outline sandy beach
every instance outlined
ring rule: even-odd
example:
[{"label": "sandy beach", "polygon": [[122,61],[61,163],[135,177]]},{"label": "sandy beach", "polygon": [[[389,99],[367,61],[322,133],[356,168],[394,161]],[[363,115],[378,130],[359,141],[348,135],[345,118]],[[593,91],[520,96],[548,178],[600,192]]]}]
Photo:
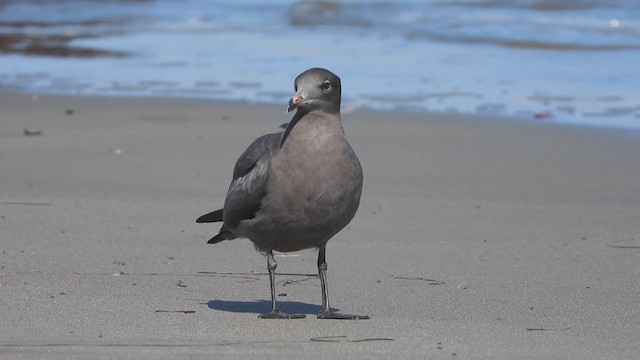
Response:
[{"label": "sandy beach", "polygon": [[317,320],[321,296],[314,252],[306,251],[278,257],[278,297],[283,310],[308,314],[305,320],[260,320],[257,315],[270,309],[266,261],[247,240],[227,241],[214,246],[205,244],[219,226],[194,223],[197,217],[222,205],[236,158],[254,138],[288,121],[283,106],[190,99],[81,97],[0,93],[0,359],[166,358],[170,357],[299,359],[482,358],[635,359],[640,351],[640,131],[558,125],[550,121],[513,121],[479,117],[417,113],[358,111],[343,113],[344,128],[364,167],[365,185],[360,210],[351,224],[329,242],[327,249],[329,288],[333,307],[345,312],[370,315],[371,320],[353,321]]}]

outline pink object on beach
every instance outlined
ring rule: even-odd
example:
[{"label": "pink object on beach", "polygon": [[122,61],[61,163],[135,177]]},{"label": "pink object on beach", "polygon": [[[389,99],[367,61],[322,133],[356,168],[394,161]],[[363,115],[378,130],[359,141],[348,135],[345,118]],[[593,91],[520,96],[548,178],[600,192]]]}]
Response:
[{"label": "pink object on beach", "polygon": [[553,118],[553,115],[550,113],[534,113],[534,118],[540,120]]}]

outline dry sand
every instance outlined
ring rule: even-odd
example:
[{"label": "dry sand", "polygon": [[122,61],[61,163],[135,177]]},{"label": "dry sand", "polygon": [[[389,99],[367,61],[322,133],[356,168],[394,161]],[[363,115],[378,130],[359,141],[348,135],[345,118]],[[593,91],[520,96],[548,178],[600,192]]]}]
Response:
[{"label": "dry sand", "polygon": [[[189,100],[32,96],[0,93],[0,358],[153,358],[185,356],[208,358],[355,358],[518,358],[633,359],[640,351],[640,135],[635,132],[456,116],[360,111],[343,115],[347,135],[361,159],[366,177],[361,209],[351,225],[328,243],[329,287],[332,305],[342,311],[370,315],[369,321],[332,321],[315,319],[321,298],[317,277],[282,274],[277,292],[284,310],[309,314],[304,320],[275,321],[258,319],[256,315],[269,309],[266,262],[246,239],[226,242],[213,246],[205,243],[219,227],[194,223],[197,216],[222,205],[235,159],[254,137],[277,129],[287,118],[282,107],[242,103]],[[307,251],[279,258],[279,273],[315,274],[315,252]],[[24,129],[42,134],[26,136]]]}]

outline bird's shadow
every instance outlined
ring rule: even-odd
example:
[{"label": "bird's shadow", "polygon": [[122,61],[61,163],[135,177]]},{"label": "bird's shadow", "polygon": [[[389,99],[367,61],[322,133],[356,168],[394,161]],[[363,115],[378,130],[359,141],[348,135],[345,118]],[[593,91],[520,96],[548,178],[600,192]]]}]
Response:
[{"label": "bird's shadow", "polygon": [[[250,313],[261,314],[269,312],[271,308],[271,302],[266,300],[246,301],[211,300],[206,305],[211,309],[222,311],[238,313]],[[278,301],[278,308],[284,312],[294,314],[318,314],[322,306],[292,301]]]}]

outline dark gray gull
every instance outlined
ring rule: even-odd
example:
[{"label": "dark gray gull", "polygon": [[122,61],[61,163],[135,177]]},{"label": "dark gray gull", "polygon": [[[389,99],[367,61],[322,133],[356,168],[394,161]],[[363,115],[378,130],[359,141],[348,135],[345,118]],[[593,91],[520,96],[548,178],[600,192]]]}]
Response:
[{"label": "dark gray gull", "polygon": [[336,313],[329,306],[326,274],[327,264],[325,259],[327,242],[350,222],[358,209],[362,190],[363,178],[360,162],[345,137],[340,115],[341,89],[340,78],[326,69],[312,68],[300,74],[295,80],[295,94],[288,103],[287,112],[298,109],[284,131],[265,135],[258,138],[247,148],[237,161],[223,208],[204,215],[197,219],[197,223],[223,222],[221,229],[208,243],[212,244],[237,238],[247,238],[252,241],[258,251],[267,256],[267,263],[270,280],[272,310],[259,317],[272,319],[291,318],[303,318],[305,315],[287,314],[278,310],[275,295],[275,272],[277,265],[272,251],[289,252],[313,248],[319,249],[317,262],[322,292],[322,306],[318,319],[367,319],[367,316]]}]

